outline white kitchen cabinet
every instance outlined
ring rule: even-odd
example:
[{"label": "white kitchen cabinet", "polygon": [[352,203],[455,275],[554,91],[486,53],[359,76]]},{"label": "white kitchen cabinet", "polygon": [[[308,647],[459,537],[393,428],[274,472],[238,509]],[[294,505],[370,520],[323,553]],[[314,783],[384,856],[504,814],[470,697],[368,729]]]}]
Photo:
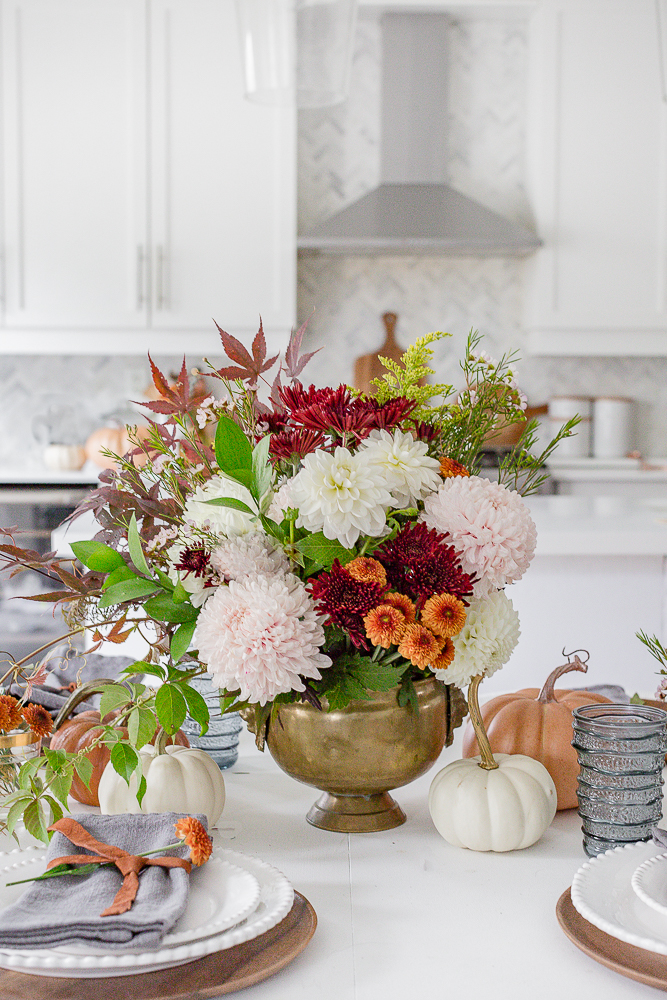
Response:
[{"label": "white kitchen cabinet", "polygon": [[3,0],[4,329],[0,333],[0,351],[7,353],[163,353],[184,350],[220,354],[219,339],[212,320],[246,341],[256,332],[261,312],[270,346],[283,344],[295,319],[295,110],[256,107],[243,99],[239,43],[233,0],[72,0]]},{"label": "white kitchen cabinet", "polygon": [[528,133],[530,189],[537,230],[545,245],[533,258],[527,321],[532,352],[546,354],[667,354],[667,108],[661,71],[659,15],[662,0],[541,0],[531,18]]}]

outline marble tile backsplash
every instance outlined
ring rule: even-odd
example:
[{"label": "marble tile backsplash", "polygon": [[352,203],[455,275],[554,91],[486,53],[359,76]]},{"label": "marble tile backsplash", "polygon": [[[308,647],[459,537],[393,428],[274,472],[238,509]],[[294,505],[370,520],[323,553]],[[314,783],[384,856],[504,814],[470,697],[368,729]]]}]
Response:
[{"label": "marble tile backsplash", "polygon": [[[646,454],[667,456],[667,359],[615,358],[528,358],[522,318],[527,263],[511,258],[373,257],[300,258],[298,273],[298,318],[308,321],[308,349],[322,348],[303,375],[317,384],[351,380],[354,358],[379,347],[385,337],[380,315],[389,310],[399,314],[397,337],[403,345],[431,330],[447,330],[453,335],[436,346],[437,380],[458,383],[458,361],[467,332],[473,327],[484,335],[486,351],[496,356],[516,348],[524,357],[517,367],[519,381],[533,403],[543,403],[551,394],[622,395],[637,399],[636,445]],[[525,76],[528,28],[524,16],[502,18],[479,15],[451,20],[449,31],[448,129],[443,145],[446,175],[454,187],[512,219],[531,225],[531,212],[525,189]],[[113,415],[132,422],[137,412],[127,401],[141,398],[150,377],[147,360],[141,357],[42,356],[0,356],[0,466],[39,466],[46,424],[58,423],[80,440]],[[380,175],[380,123],[382,39],[379,12],[365,7],[359,17],[350,100],[332,109],[300,112],[298,136],[299,191],[298,220],[300,232],[326,218],[377,185]],[[180,367],[180,358],[155,357],[156,362],[166,371]],[[202,363],[199,356],[187,357],[189,367]]]}]

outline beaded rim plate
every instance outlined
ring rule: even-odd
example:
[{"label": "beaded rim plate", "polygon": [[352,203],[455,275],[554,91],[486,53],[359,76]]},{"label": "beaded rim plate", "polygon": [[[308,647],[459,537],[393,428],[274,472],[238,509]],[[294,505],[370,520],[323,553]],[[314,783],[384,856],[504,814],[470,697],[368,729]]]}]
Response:
[{"label": "beaded rim plate", "polygon": [[667,861],[667,852],[641,863],[632,875],[631,884],[633,890],[644,903],[661,914],[667,915],[667,866],[663,863]]},{"label": "beaded rim plate", "polygon": [[617,847],[591,859],[581,866],[574,877],[571,889],[572,902],[577,911],[590,923],[611,936],[640,948],[662,955],[667,955],[667,911],[663,914],[648,906],[634,891],[631,882],[636,869],[659,854],[664,854],[664,849],[649,840]]},{"label": "beaded rim plate", "polygon": [[[294,890],[283,874],[263,861],[226,849],[215,849],[213,858],[194,874],[201,886],[191,893],[185,913],[158,950],[109,953],[83,946],[35,950],[23,949],[0,949],[0,967],[39,975],[80,978],[128,975],[171,967],[248,941],[266,932],[282,920],[293,906]],[[255,907],[230,928],[223,929],[215,923],[220,915],[207,913],[202,919],[197,913],[198,899],[220,895],[220,876],[223,870],[216,861],[250,874],[257,882],[258,890]],[[0,906],[8,905],[20,893],[10,895],[10,890],[5,885],[5,876],[38,862],[43,871],[45,849],[41,846],[0,854]],[[11,887],[14,891],[23,887]]]}]

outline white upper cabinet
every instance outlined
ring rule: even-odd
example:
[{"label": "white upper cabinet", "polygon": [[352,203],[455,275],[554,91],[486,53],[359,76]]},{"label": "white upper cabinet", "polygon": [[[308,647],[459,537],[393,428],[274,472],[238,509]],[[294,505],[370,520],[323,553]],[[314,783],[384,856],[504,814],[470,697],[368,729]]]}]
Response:
[{"label": "white upper cabinet", "polygon": [[271,346],[281,346],[296,318],[296,163],[294,110],[257,107],[243,99],[239,39],[232,0],[2,0],[3,67],[4,329],[0,331],[0,350],[6,353],[124,353],[202,351],[221,353],[213,321],[246,340],[257,332],[260,312]]},{"label": "white upper cabinet", "polygon": [[537,229],[545,245],[533,258],[527,321],[532,351],[545,354],[667,354],[667,106],[661,72],[660,9],[655,0],[541,0],[531,22],[531,60],[529,76],[529,176]]}]

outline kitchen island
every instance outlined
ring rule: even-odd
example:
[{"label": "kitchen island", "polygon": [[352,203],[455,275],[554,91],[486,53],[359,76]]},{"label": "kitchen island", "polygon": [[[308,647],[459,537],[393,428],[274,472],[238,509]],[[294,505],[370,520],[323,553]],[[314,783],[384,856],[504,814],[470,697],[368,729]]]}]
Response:
[{"label": "kitchen island", "polygon": [[523,579],[506,590],[521,618],[521,637],[509,663],[485,683],[486,694],[526,687],[540,687],[551,669],[563,661],[562,652],[585,648],[590,654],[588,675],[572,674],[571,685],[614,683],[651,698],[657,684],[657,664],[634,634],[640,630],[657,635],[664,643],[667,607],[667,490],[664,500],[613,497],[539,496],[527,499],[538,530],[535,558]]}]

